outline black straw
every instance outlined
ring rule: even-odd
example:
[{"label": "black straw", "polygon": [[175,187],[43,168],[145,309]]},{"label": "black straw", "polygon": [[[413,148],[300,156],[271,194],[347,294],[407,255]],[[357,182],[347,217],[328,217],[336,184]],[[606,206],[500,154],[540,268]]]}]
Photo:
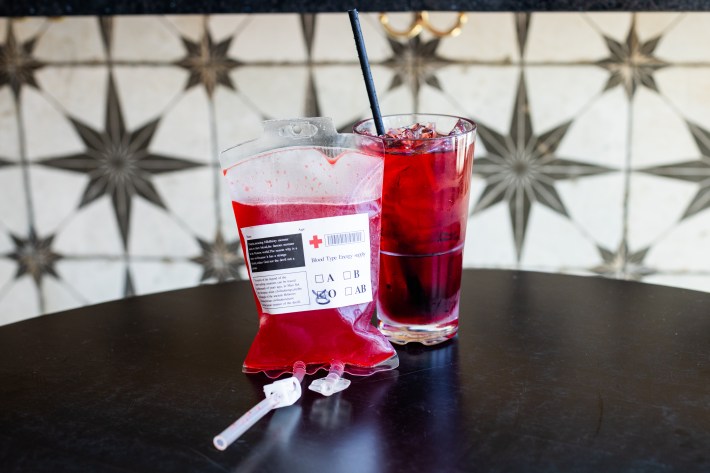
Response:
[{"label": "black straw", "polygon": [[353,9],[348,11],[356,45],[359,59],[365,83],[376,130],[378,136],[383,136],[385,132],[381,114],[376,94],[374,83],[371,72],[366,50],[362,33],[357,9]]}]

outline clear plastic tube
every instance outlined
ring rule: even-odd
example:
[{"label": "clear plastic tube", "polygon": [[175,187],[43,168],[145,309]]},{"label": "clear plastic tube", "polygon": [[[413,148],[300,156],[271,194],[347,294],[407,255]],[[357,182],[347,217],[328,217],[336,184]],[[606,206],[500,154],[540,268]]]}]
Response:
[{"label": "clear plastic tube", "polygon": [[267,397],[243,415],[226,429],[215,437],[213,441],[214,446],[220,450],[224,450],[232,443],[275,407],[278,401],[275,397]]},{"label": "clear plastic tube", "polygon": [[326,377],[314,380],[309,386],[310,390],[317,392],[325,396],[329,396],[345,389],[351,384],[350,380],[342,378],[344,371],[344,363],[340,361],[333,361],[331,364],[328,375]]},{"label": "clear plastic tube", "polygon": [[257,422],[273,409],[288,406],[294,404],[301,396],[301,383],[306,373],[306,365],[301,360],[293,364],[293,376],[275,382],[264,386],[264,390],[266,398],[248,411],[222,432],[213,438],[213,443],[216,448],[220,450],[224,450]]}]

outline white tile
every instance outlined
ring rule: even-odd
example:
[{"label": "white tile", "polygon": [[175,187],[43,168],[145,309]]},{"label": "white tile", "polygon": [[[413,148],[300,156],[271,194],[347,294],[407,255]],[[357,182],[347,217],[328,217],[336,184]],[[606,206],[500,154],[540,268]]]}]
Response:
[{"label": "white tile", "polygon": [[130,265],[133,277],[136,293],[140,295],[197,286],[199,283],[202,271],[199,265],[193,263],[183,262],[146,262],[132,261]]},{"label": "white tile", "polygon": [[476,170],[477,161],[476,161],[479,156],[485,156],[485,154],[482,150],[482,145],[480,140],[475,143],[473,170],[474,174],[472,175],[468,211],[470,218],[478,218],[478,216],[471,216],[472,213],[478,200],[485,190],[486,184],[486,180],[482,177],[475,174]]},{"label": "white tile", "polygon": [[691,157],[697,157],[699,153],[695,142],[683,118],[660,96],[642,87],[637,92],[634,99],[632,109],[633,118],[631,134],[631,163],[633,168],[640,168],[686,161]]},{"label": "white tile", "polygon": [[[341,13],[323,13],[317,15],[312,53],[313,61],[332,61],[358,63],[358,56],[348,15]],[[385,60],[392,55],[392,50],[388,43],[386,35],[379,23],[378,14],[372,14],[360,13],[360,19],[361,27],[369,61],[373,63]]]},{"label": "white tile", "polygon": [[6,286],[0,286],[0,318],[0,326],[16,322],[34,317],[40,314],[39,300],[36,286],[30,276],[26,275],[10,283]]},{"label": "white tile", "polygon": [[77,209],[89,178],[81,174],[40,166],[32,165],[29,172],[34,208],[34,223],[39,234],[53,234],[61,224],[66,221]]},{"label": "white tile", "polygon": [[655,38],[664,34],[675,26],[677,22],[683,18],[688,13],[668,12],[644,12],[640,13],[636,13],[636,29],[640,41],[645,42]]},{"label": "white tile", "polygon": [[623,169],[626,165],[628,153],[629,105],[625,92],[619,87],[606,92],[582,110],[575,117],[556,153],[560,157],[615,169]]},{"label": "white tile", "polygon": [[105,54],[101,36],[98,17],[64,17],[58,20],[50,22],[48,27],[41,36],[34,51],[37,58],[43,61],[100,61],[105,59]]},{"label": "white tile", "polygon": [[706,46],[710,40],[710,13],[693,13],[691,14],[686,14],[666,32],[659,44],[656,53],[657,57],[669,62],[710,62],[710,51]]},{"label": "white tile", "polygon": [[194,42],[200,41],[205,32],[206,17],[202,15],[165,15],[163,18],[168,24],[170,26],[176,30],[177,34]]},{"label": "white tile", "polygon": [[522,251],[521,266],[526,269],[545,268],[554,269],[590,267],[600,263],[601,257],[593,241],[585,235],[570,220],[540,204],[533,204],[530,214],[526,236]]},{"label": "white tile", "polygon": [[707,129],[710,129],[710,67],[699,68],[695,67],[672,67],[661,70],[654,75],[659,88],[664,97],[673,104],[684,118]]},{"label": "white tile", "polygon": [[455,91],[451,95],[448,90],[443,91],[425,84],[420,87],[418,109],[423,112],[428,113],[461,116],[473,119],[461,105],[463,105],[455,98]]},{"label": "white tile", "polygon": [[24,87],[21,94],[22,117],[25,134],[25,140],[27,157],[31,160],[74,154],[83,152],[85,147],[71,123],[60,111],[43,97],[40,92],[32,88]]},{"label": "white tile", "polygon": [[[414,104],[412,96],[408,88],[404,86],[398,87],[391,91],[387,90],[395,74],[393,70],[384,66],[373,66],[371,70],[382,115],[401,113],[412,113],[414,110]],[[372,117],[371,113],[365,85],[363,81],[361,81],[356,93],[358,96],[363,97],[367,100],[367,111],[365,116]],[[388,104],[392,107],[388,109]]]},{"label": "white tile", "polygon": [[633,17],[631,13],[621,12],[602,12],[598,13],[586,13],[585,16],[602,35],[621,43],[625,43],[630,30]]},{"label": "white tile", "polygon": [[[314,70],[314,76],[321,115],[332,118],[337,128],[349,123],[361,117],[369,115],[370,111],[368,97],[359,66],[353,65],[339,65],[335,66],[320,66]],[[379,99],[380,90],[384,93],[392,74],[380,69],[376,87],[379,86],[378,95]],[[349,93],[342,92],[347,89]]]},{"label": "white tile", "polygon": [[166,111],[181,94],[187,82],[188,74],[185,70],[175,67],[159,67],[138,66],[134,67],[118,67],[114,68],[115,81],[126,126],[129,130],[137,128],[149,121],[153,120]]},{"label": "white tile", "polygon": [[597,67],[591,66],[569,67],[536,67],[532,66],[525,69],[525,77],[532,121],[535,132],[539,134],[574,118],[585,111],[597,99],[603,90],[608,78],[608,73]]},{"label": "white tile", "polygon": [[208,22],[208,28],[212,37],[213,41],[220,42],[237,33],[250,21],[249,19],[251,15],[247,14],[219,14],[217,15],[210,15],[207,20]]},{"label": "white tile", "polygon": [[587,177],[574,180],[568,180],[558,181],[555,186],[568,211],[571,219],[595,242],[604,248],[618,248],[623,234],[625,180],[623,174],[619,172],[614,173]]},{"label": "white tile", "polygon": [[207,95],[203,87],[189,89],[162,117],[159,126],[150,145],[151,152],[156,154],[184,159],[200,163],[210,163],[215,161],[216,157],[211,146],[210,129],[212,124]]},{"label": "white tile", "polygon": [[[520,61],[518,43],[515,25],[515,15],[511,13],[471,13],[467,14],[468,21],[463,26],[459,36],[442,39],[438,52],[440,56],[450,59],[461,61],[482,61],[515,62]],[[457,15],[454,11],[444,13],[431,13],[430,17],[433,25],[440,30],[448,30],[456,23]]]},{"label": "white tile", "polygon": [[190,229],[193,234],[205,240],[210,240],[214,237],[216,229],[216,215],[217,211],[214,188],[217,179],[223,179],[220,171],[214,167],[208,167],[158,175],[153,178],[153,182],[159,193],[174,216]]},{"label": "white tile", "polygon": [[300,16],[296,14],[254,14],[250,16],[250,21],[239,31],[231,45],[229,55],[236,59],[247,63],[269,61],[282,62],[300,62],[306,60],[306,49],[300,21]]},{"label": "white tile", "polygon": [[[54,241],[54,250],[65,255],[90,256],[122,255],[123,251],[119,229],[111,202],[110,197],[102,197],[79,210],[69,217],[63,220]],[[77,186],[83,192],[84,186]]]},{"label": "white tile", "polygon": [[[52,18],[49,19],[40,17],[25,17],[21,18],[12,19],[14,33],[17,40],[23,42],[33,39],[44,30],[57,20]],[[2,31],[0,37],[4,42],[6,31]]]},{"label": "white tile", "polygon": [[[516,263],[515,244],[507,205],[500,204],[489,208],[469,218],[464,249],[464,267],[514,267]],[[475,175],[472,180],[471,193],[471,207],[476,202],[478,197],[485,187],[485,181]]]},{"label": "white tile", "polygon": [[253,66],[240,68],[233,70],[230,75],[237,89],[245,97],[264,114],[270,118],[287,118],[304,116],[307,78],[307,68],[299,66],[291,67],[271,67]]},{"label": "white tile", "polygon": [[679,274],[667,273],[665,274],[655,274],[644,278],[643,282],[660,285],[680,288],[698,291],[710,292],[710,274],[705,274],[701,275],[697,274]]},{"label": "white tile", "polygon": [[[2,300],[3,292],[3,288],[9,288],[9,286],[12,282],[17,272],[17,263],[11,259],[3,257],[4,258],[0,258],[0,300]],[[4,254],[13,252],[15,247],[9,235],[2,231],[0,231],[0,251]]]},{"label": "white tile", "polygon": [[[12,240],[6,228],[0,226],[0,254],[7,254],[13,252],[15,248],[14,242]],[[2,285],[5,280],[10,277],[2,271],[0,267],[0,285]],[[0,259],[0,262],[8,260]],[[14,269],[14,263],[13,266]]]},{"label": "white tile", "polygon": [[214,97],[215,122],[217,143],[217,151],[221,152],[228,148],[247,141],[258,138],[263,132],[261,115],[253,109],[251,104],[243,99],[241,94],[222,88],[217,88]]},{"label": "white tile", "polygon": [[169,63],[180,59],[185,56],[185,50],[179,36],[162,18],[155,16],[116,16],[114,20],[112,51],[115,60],[152,61],[164,63]]},{"label": "white tile", "polygon": [[710,272],[710,210],[706,210],[690,217],[679,223],[661,239],[655,243],[649,252],[645,261],[647,265],[660,270],[697,271]]},{"label": "white tile", "polygon": [[36,75],[39,84],[44,93],[56,101],[68,115],[96,129],[103,129],[105,120],[106,98],[108,79],[108,71],[107,67],[85,66],[69,66],[65,67],[46,67],[39,70]]},{"label": "white tile", "polygon": [[[476,158],[483,157],[487,156],[488,152],[482,139],[478,135],[475,142],[474,157],[474,165],[473,172],[475,175],[476,169]],[[476,121],[475,119],[474,117],[474,121]]]},{"label": "white tile", "polygon": [[697,192],[697,184],[639,173],[633,173],[630,179],[629,189],[628,242],[631,251],[637,251],[650,245],[667,235],[672,228],[676,226],[687,207]]},{"label": "white tile", "polygon": [[72,309],[86,305],[89,302],[81,296],[67,284],[52,277],[47,277],[43,279],[42,289],[45,305],[45,313],[52,313]]},{"label": "white tile", "polygon": [[[439,81],[447,96],[451,97],[464,110],[466,114],[482,124],[499,132],[506,132],[510,129],[511,120],[520,74],[520,70],[516,67],[478,66],[449,66],[436,73]],[[421,111],[428,111],[422,106]]]},{"label": "white tile", "polygon": [[29,227],[28,215],[28,211],[26,203],[24,179],[21,169],[16,166],[0,168],[0,187],[4,196],[13,196],[13,198],[4,198],[0,199],[0,229],[10,231],[16,235],[26,235]]},{"label": "white tile", "polygon": [[[378,95],[378,100],[382,115],[401,114],[412,113],[415,109],[415,103],[411,91],[406,87],[399,87],[391,91],[386,91]],[[368,118],[372,115],[368,112]]]},{"label": "white tile", "polygon": [[19,160],[20,155],[19,140],[19,131],[17,125],[18,121],[15,104],[10,87],[2,87],[0,90],[0,158],[7,160]]},{"label": "white tile", "polygon": [[92,304],[123,298],[126,263],[120,260],[110,259],[91,259],[83,260],[63,259],[56,263],[57,272],[63,281],[78,293],[79,297]]},{"label": "white tile", "polygon": [[132,210],[131,231],[128,244],[129,252],[132,256],[189,257],[194,257],[200,254],[200,248],[190,229],[184,226],[165,211],[139,198],[134,198]]},{"label": "white tile", "polygon": [[532,15],[530,24],[526,54],[526,61],[537,62],[549,61],[557,62],[598,61],[608,56],[608,51],[603,37],[581,13],[536,13]]}]

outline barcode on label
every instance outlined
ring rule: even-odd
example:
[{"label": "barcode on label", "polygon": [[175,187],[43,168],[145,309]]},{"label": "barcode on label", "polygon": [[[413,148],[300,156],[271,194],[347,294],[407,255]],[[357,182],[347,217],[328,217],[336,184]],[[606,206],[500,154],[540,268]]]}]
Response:
[{"label": "barcode on label", "polygon": [[364,238],[364,231],[356,231],[354,232],[350,232],[334,234],[325,234],[326,246],[332,246],[363,242]]}]

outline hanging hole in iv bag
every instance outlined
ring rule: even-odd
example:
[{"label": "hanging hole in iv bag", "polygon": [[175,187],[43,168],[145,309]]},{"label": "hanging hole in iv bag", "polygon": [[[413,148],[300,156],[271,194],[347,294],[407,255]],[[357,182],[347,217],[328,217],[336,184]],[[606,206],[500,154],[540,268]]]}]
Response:
[{"label": "hanging hole in iv bag", "polygon": [[303,138],[303,139],[312,137],[318,133],[318,127],[310,123],[301,123],[289,124],[280,128],[279,135],[296,139]]}]

